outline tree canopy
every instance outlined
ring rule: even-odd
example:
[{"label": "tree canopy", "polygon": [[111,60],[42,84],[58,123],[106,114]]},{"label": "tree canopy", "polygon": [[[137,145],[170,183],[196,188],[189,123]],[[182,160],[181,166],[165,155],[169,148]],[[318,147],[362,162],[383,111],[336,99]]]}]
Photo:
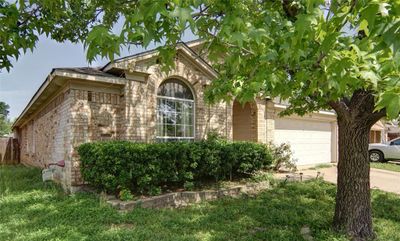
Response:
[{"label": "tree canopy", "polygon": [[[185,31],[189,30],[205,41],[204,47],[220,74],[207,95],[211,101],[236,96],[243,100],[248,100],[260,95],[283,98],[288,100],[291,106],[287,111],[301,114],[323,108],[329,108],[330,102],[343,98],[350,98],[355,90],[362,89],[372,91],[377,101],[377,109],[386,108],[388,117],[396,118],[400,110],[399,82],[400,46],[400,1],[356,0],[340,0],[334,1],[312,0],[285,1],[226,0],[222,1],[210,0],[164,0],[156,1],[148,0],[134,1],[130,0],[60,1],[35,0],[11,2],[0,0],[0,44],[1,68],[11,68],[11,57],[17,58],[25,50],[34,48],[39,34],[46,34],[58,41],[69,40],[73,42],[83,41],[87,49],[87,57],[90,62],[99,55],[113,59],[114,54],[119,54],[122,46],[139,45],[146,47],[152,42],[165,44],[160,49],[160,57],[167,66],[173,64],[174,47]],[[122,28],[119,32],[112,31],[119,20],[123,22]],[[224,62],[218,65],[217,59],[224,55]]]},{"label": "tree canopy", "polygon": [[8,118],[9,110],[9,105],[4,102],[0,101],[0,136],[3,136],[9,134],[11,131],[11,123]]}]

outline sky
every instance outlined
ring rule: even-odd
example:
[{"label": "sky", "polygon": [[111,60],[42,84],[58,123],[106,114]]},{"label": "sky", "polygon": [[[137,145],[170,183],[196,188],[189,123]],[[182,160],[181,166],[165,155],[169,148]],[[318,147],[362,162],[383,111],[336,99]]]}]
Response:
[{"label": "sky", "polygon": [[[33,52],[28,52],[22,55],[18,60],[13,62],[13,67],[8,73],[5,69],[0,72],[0,101],[6,102],[10,107],[9,119],[13,119],[18,117],[40,86],[44,81],[53,68],[62,67],[85,67],[90,66],[95,67],[102,66],[109,62],[107,59],[99,59],[90,65],[86,60],[86,54],[82,44],[60,43],[42,36],[41,36]],[[143,48],[134,47],[129,50],[125,49],[122,50],[121,57],[137,53],[143,51]],[[187,42],[196,38],[190,33],[185,35],[182,39]],[[155,48],[152,44],[148,49]]]}]

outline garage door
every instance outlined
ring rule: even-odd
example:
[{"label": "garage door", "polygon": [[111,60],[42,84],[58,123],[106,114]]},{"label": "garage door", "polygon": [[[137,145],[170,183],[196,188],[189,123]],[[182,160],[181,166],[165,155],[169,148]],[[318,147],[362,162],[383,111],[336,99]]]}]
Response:
[{"label": "garage door", "polygon": [[331,123],[327,122],[315,121],[304,119],[296,119],[283,118],[275,120],[275,131],[274,138],[276,144],[285,143],[289,143],[293,152],[293,156],[297,161],[297,165],[302,165],[322,163],[327,163],[331,162],[331,151],[332,144],[331,140],[332,132]]}]

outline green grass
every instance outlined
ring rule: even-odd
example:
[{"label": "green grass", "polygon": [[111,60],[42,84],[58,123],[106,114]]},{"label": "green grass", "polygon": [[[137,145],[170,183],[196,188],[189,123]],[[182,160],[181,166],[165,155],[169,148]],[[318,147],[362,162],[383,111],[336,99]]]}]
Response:
[{"label": "green grass", "polygon": [[[0,240],[136,240],[210,240],[214,241],[223,240],[303,240],[299,230],[306,225],[310,227],[314,240],[348,240],[344,236],[334,233],[330,228],[331,218],[333,214],[335,189],[333,185],[320,181],[315,181],[303,183],[291,183],[262,193],[255,197],[244,197],[237,199],[231,199],[227,198],[216,201],[179,209],[171,210],[165,209],[159,210],[139,209],[126,213],[121,213],[113,209],[93,195],[89,194],[78,194],[71,196],[64,195],[57,185],[43,184],[40,179],[40,170],[32,168],[4,166],[0,168]],[[395,195],[373,190],[373,205],[375,228],[378,234],[378,240],[400,240],[400,198]]]},{"label": "green grass", "polygon": [[372,168],[382,169],[390,171],[400,172],[400,164],[389,163],[385,163],[371,162],[370,165],[371,169]]}]

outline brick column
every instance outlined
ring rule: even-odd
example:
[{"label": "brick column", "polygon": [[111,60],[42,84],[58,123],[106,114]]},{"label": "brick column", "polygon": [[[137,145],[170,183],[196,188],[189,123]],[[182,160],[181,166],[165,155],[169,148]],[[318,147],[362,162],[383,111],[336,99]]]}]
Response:
[{"label": "brick column", "polygon": [[266,141],[267,143],[275,141],[274,140],[275,121],[276,112],[275,114],[275,112],[272,101],[267,101],[265,110],[266,110],[265,114],[266,124]]}]

